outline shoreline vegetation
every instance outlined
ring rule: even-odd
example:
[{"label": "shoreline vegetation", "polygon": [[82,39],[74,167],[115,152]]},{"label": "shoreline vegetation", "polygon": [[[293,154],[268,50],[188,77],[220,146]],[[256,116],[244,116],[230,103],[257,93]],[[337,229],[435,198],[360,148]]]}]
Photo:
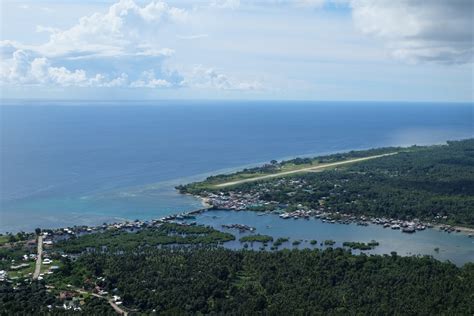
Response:
[{"label": "shoreline vegetation", "polygon": [[[62,234],[81,234],[106,228],[139,227],[161,222],[171,222],[188,218],[192,218],[196,215],[211,209],[217,209],[221,207],[216,201],[216,195],[209,192],[215,192],[210,188],[220,181],[227,181],[243,174],[250,180],[249,173],[258,178],[262,174],[278,174],[278,170],[288,170],[296,173],[296,170],[312,168],[307,165],[315,163],[317,168],[332,163],[350,164],[367,163],[364,155],[373,154],[369,159],[380,160],[391,157],[392,159],[405,153],[415,154],[422,153],[428,156],[439,150],[446,151],[458,147],[463,149],[465,156],[453,155],[451,163],[467,168],[464,176],[468,178],[473,175],[474,157],[474,138],[460,141],[450,141],[447,145],[413,146],[405,148],[397,147],[382,148],[333,154],[314,158],[298,158],[280,162],[272,161],[271,165],[266,165],[223,175],[211,176],[204,181],[183,185],[177,187],[180,193],[191,195],[201,200],[203,208],[148,221],[124,221],[94,226],[77,226],[65,228],[45,229],[46,232],[58,232]],[[417,219],[405,223],[395,218],[381,218],[385,221],[381,223],[380,218],[363,215],[359,217],[347,217],[352,214],[341,213],[327,208],[324,213],[318,210],[315,214],[279,203],[272,211],[273,203],[264,202],[264,206],[249,205],[248,200],[241,201],[237,199],[237,205],[232,205],[226,209],[233,210],[244,210],[261,212],[266,214],[273,213],[279,214],[281,218],[307,218],[313,216],[329,223],[339,223],[346,224],[350,222],[365,226],[369,223],[389,225],[393,229],[392,225],[400,225],[395,229],[402,229],[406,223],[413,225],[425,225]],[[459,232],[474,236],[474,225],[466,226],[451,222],[447,223],[446,216],[436,216],[434,221],[426,223],[427,228],[433,228],[448,232]],[[34,233],[20,232],[16,234],[0,234],[0,247],[6,244],[22,241],[32,241]],[[474,181],[470,178],[466,183],[468,193],[472,193]],[[236,185],[230,185],[231,188],[247,189],[248,183],[243,182]],[[322,170],[323,174],[330,172],[345,172],[349,170],[335,168],[335,170]],[[229,192],[230,188],[223,188],[221,194],[227,198],[232,196]],[[256,184],[265,183],[271,183],[271,179],[256,180]],[[323,198],[317,202],[321,207],[328,201]],[[295,175],[291,174],[288,178],[295,180]],[[349,162],[347,159],[364,159]],[[470,206],[473,202],[472,197],[468,201]],[[250,199],[250,202],[255,202],[255,199]],[[410,157],[403,157],[404,161]],[[288,175],[283,175],[283,180]]]},{"label": "shoreline vegetation", "polygon": [[[265,165],[232,173],[212,176],[202,181],[175,187],[180,193],[191,194],[201,199],[203,205],[218,209],[243,210],[278,213],[284,218],[315,216],[331,221],[340,221],[365,222],[369,219],[376,223],[411,232],[423,227],[434,227],[449,232],[457,231],[472,235],[474,230],[474,138],[458,141],[448,141],[446,145],[414,146],[405,148],[393,147],[350,152],[312,158],[298,158],[291,160],[278,162],[274,160]],[[322,168],[317,173],[309,171],[315,168]],[[369,159],[353,161],[364,157]]]},{"label": "shoreline vegetation", "polygon": [[[278,162],[274,160],[269,164],[228,174],[224,174],[211,176],[202,181],[183,185],[176,186],[176,190],[181,194],[189,195],[201,201],[202,208],[175,214],[156,219],[150,220],[149,222],[164,220],[180,219],[184,216],[190,216],[201,213],[209,209],[214,209],[219,208],[213,203],[215,202],[207,190],[213,192],[212,186],[224,180],[232,179],[244,173],[245,180],[254,180],[256,177],[258,182],[264,182],[269,179],[258,179],[262,175],[271,175],[276,177],[280,177],[275,170],[288,169],[293,173],[298,173],[301,168],[303,172],[310,171],[305,169],[322,168],[319,172],[326,171],[324,168],[330,168],[339,166],[326,166],[323,164],[331,164],[335,162],[343,164],[357,163],[358,161],[343,160],[353,157],[359,157],[357,159],[369,160],[400,154],[398,153],[420,152],[424,152],[428,154],[430,149],[444,148],[448,145],[440,145],[420,146],[414,145],[410,147],[390,147],[340,153],[312,158],[299,158]],[[474,218],[471,225],[467,225],[443,223],[431,223],[434,228],[450,229],[467,233],[474,233]],[[459,143],[468,146],[467,150],[470,154],[469,161],[466,159],[466,164],[470,162],[474,163],[474,139],[469,139],[458,141],[448,141],[448,144],[454,144]],[[22,231],[15,234],[13,232],[4,234],[0,234],[0,246],[9,239],[29,234]],[[266,208],[256,208],[252,205],[242,205],[248,208],[241,208],[231,207],[230,210],[245,210],[263,212],[269,212]],[[108,224],[113,225],[127,224],[132,221],[127,220],[113,222]],[[474,189],[474,181],[467,182],[469,192]],[[275,164],[290,166],[278,169],[273,168]],[[44,228],[49,231],[66,229],[63,227],[58,228]],[[238,184],[246,184],[245,182],[235,184],[223,185],[239,188]],[[471,167],[467,176],[474,175],[474,168]],[[363,157],[367,154],[377,154],[369,157]],[[277,213],[280,214],[282,210],[277,208]],[[307,166],[316,163],[312,168]],[[285,178],[286,174],[282,174],[282,178]],[[228,194],[227,188],[224,194]],[[248,173],[253,175],[249,178]],[[339,171],[336,167],[334,171]],[[290,177],[295,176],[290,173]],[[90,228],[87,226],[77,226],[84,227]]]},{"label": "shoreline vegetation", "polygon": [[[474,139],[441,146],[398,148],[381,149],[271,163],[272,167],[265,166],[240,173],[210,177],[205,181],[178,187],[181,193],[193,195],[201,199],[203,208],[150,221],[130,221],[92,226],[78,226],[56,229],[38,229],[33,233],[21,233],[0,236],[0,309],[12,314],[62,314],[68,311],[89,314],[195,314],[250,313],[275,314],[300,312],[327,313],[374,313],[391,314],[409,311],[415,314],[472,314],[472,286],[474,282],[474,263],[467,263],[459,267],[450,262],[441,262],[430,256],[400,256],[396,253],[377,255],[363,253],[380,245],[374,240],[368,242],[344,241],[339,247],[333,239],[307,241],[316,248],[297,248],[303,240],[254,233],[241,237],[193,222],[183,223],[210,209],[245,210],[258,212],[262,215],[276,213],[281,218],[307,219],[311,217],[329,223],[368,225],[375,224],[409,233],[431,227],[450,232],[474,232],[471,214],[462,211],[458,214],[448,205],[461,206],[472,210]],[[420,217],[420,211],[390,212],[391,205],[399,199],[408,204],[432,199],[434,194],[442,196],[430,218]],[[227,224],[222,227],[245,232],[255,232],[254,227],[238,224]],[[235,241],[243,245],[239,250],[223,249],[222,244]],[[420,197],[412,200],[404,198],[408,190],[415,190]],[[235,184],[217,187],[218,182],[241,181]],[[262,251],[248,250],[251,243],[257,243]],[[391,192],[385,197],[371,186]],[[268,173],[277,174],[283,169],[290,172],[267,178]],[[309,172],[313,163],[323,171]],[[384,208],[373,208],[372,200]],[[469,223],[472,227],[461,227],[460,223]],[[430,194],[429,187],[437,189]],[[278,247],[290,245],[291,249]]]},{"label": "shoreline vegetation", "polygon": [[[469,236],[474,236],[474,227],[463,226],[457,225],[450,225],[442,224],[428,223],[428,228],[438,229],[439,230],[449,232],[456,232],[465,234]],[[180,215],[195,214],[201,213],[207,210],[217,209],[210,203],[210,198],[204,197],[197,195],[191,195],[195,198],[201,200],[202,205],[203,209],[194,210],[189,212],[184,212]],[[391,221],[396,219],[390,219],[387,221]],[[270,212],[264,212],[267,214]],[[279,212],[275,214],[280,214]],[[241,210],[244,211],[246,210]]]},{"label": "shoreline vegetation", "polygon": [[[70,229],[36,231],[38,241],[44,242],[43,259],[39,277],[35,281],[28,272],[34,268],[34,255],[27,259],[17,258],[29,248],[8,248],[11,252],[2,250],[0,290],[0,309],[14,313],[39,314],[57,314],[68,310],[86,314],[111,313],[113,309],[119,313],[133,315],[144,313],[227,313],[238,309],[244,314],[257,311],[274,314],[284,310],[289,313],[294,310],[321,312],[326,311],[345,312],[357,310],[363,313],[378,310],[382,313],[396,313],[410,305],[410,310],[417,313],[435,309],[441,313],[472,313],[470,290],[474,281],[474,263],[467,263],[460,267],[448,262],[441,262],[429,256],[400,256],[395,252],[383,255],[371,255],[361,252],[379,246],[378,241],[360,242],[347,241],[335,248],[336,241],[329,239],[319,241],[322,248],[306,249],[278,249],[283,243],[297,247],[303,240],[280,237],[275,240],[271,236],[258,234],[244,236],[238,240],[244,245],[240,250],[226,249],[218,245],[235,239],[234,235],[201,225],[174,223],[163,219],[150,222],[139,221]],[[15,258],[15,263],[32,261],[27,266],[5,272],[5,255]],[[267,242],[271,251],[246,250],[251,243],[263,244],[258,250],[267,250]],[[313,300],[306,300],[316,289],[318,297]],[[387,304],[387,298],[396,295],[398,299]],[[423,282],[421,287],[413,282],[414,278]],[[318,245],[318,240],[311,240],[310,245]],[[179,215],[191,220],[192,215]],[[312,283],[298,282],[302,278]],[[346,297],[340,301],[341,292]],[[431,295],[423,295],[429,289]],[[379,289],[373,293],[372,287]],[[352,250],[361,251],[354,254]]]}]

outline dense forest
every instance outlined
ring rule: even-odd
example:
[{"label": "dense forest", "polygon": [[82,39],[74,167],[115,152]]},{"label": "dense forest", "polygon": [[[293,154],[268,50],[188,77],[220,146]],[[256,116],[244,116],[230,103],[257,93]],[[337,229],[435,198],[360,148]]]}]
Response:
[{"label": "dense forest", "polygon": [[460,141],[451,141],[444,145],[421,147],[411,147],[411,150],[401,150],[398,154],[352,164],[332,170],[315,173],[305,173],[263,181],[243,183],[237,186],[216,189],[211,186],[202,187],[191,184],[180,189],[184,192],[190,192],[205,196],[210,192],[233,192],[257,194],[262,202],[273,202],[280,205],[288,205],[291,209],[300,204],[307,208],[323,208],[327,211],[403,219],[411,219],[416,218],[449,224],[457,224],[474,227],[474,139]]},{"label": "dense forest", "polygon": [[181,225],[173,223],[165,223],[155,227],[148,227],[144,229],[136,230],[111,230],[100,233],[89,234],[60,241],[54,247],[54,251],[62,251],[68,253],[78,254],[86,251],[97,250],[101,251],[132,250],[136,251],[150,247],[155,247],[159,245],[180,245],[184,244],[189,245],[214,245],[235,239],[234,235],[224,232],[219,231],[210,227],[202,226],[197,226]]},{"label": "dense forest", "polygon": [[[97,286],[121,296],[124,305],[143,313],[155,312],[166,315],[189,314],[217,314],[221,313],[245,315],[267,314],[272,315],[315,314],[413,314],[424,315],[445,314],[470,315],[474,314],[474,264],[468,264],[461,268],[449,263],[442,263],[428,257],[400,257],[395,254],[382,256],[353,255],[341,249],[313,250],[286,250],[273,252],[235,251],[217,248],[211,249],[194,247],[178,249],[148,249],[144,254],[128,251],[121,254],[103,253],[84,254],[74,261],[65,258],[61,270],[48,281],[53,284],[57,280],[87,289]],[[0,309],[5,313],[22,311],[35,312],[44,311],[44,305],[53,302],[42,286],[34,283],[29,288],[13,293],[7,285],[1,288]],[[90,308],[107,310],[105,305],[91,304]]]}]

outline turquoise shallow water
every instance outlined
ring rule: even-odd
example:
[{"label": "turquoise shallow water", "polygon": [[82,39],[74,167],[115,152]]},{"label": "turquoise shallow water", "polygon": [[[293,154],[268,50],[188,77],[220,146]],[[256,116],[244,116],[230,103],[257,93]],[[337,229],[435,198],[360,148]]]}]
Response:
[{"label": "turquoise shallow water", "polygon": [[[334,224],[324,223],[318,219],[282,219],[274,214],[259,216],[258,213],[247,211],[238,211],[217,210],[203,213],[197,216],[195,220],[187,220],[188,222],[195,221],[200,224],[208,225],[236,235],[236,240],[225,244],[225,246],[234,249],[242,249],[242,244],[237,240],[243,236],[251,234],[260,234],[271,235],[275,239],[281,237],[290,237],[290,241],[284,244],[279,248],[312,248],[309,242],[314,239],[318,241],[317,248],[322,248],[319,243],[330,239],[336,241],[335,247],[341,246],[344,241],[364,242],[377,241],[381,244],[373,250],[363,252],[369,254],[389,254],[394,250],[400,255],[430,255],[442,261],[448,260],[458,265],[474,261],[474,238],[469,238],[466,234],[458,233],[449,234],[435,229],[429,229],[411,234],[402,233],[401,231],[384,228],[379,225],[359,226],[355,224]],[[256,228],[254,233],[247,232],[241,233],[235,229],[228,229],[222,228],[222,224],[244,224]],[[262,244],[257,242],[249,246],[257,251]],[[301,244],[297,246],[291,245],[294,240],[302,240]],[[440,248],[437,253],[434,248]]]},{"label": "turquoise shallow water", "polygon": [[201,202],[189,196],[178,195],[173,189],[175,185],[203,179],[207,175],[236,169],[277,159],[386,146],[442,143],[447,140],[473,137],[473,104],[463,104],[324,102],[257,102],[185,101],[122,102],[3,101],[0,107],[0,232],[52,227],[71,226],[77,224],[97,224],[107,221],[125,219],[150,219],[199,207]]}]

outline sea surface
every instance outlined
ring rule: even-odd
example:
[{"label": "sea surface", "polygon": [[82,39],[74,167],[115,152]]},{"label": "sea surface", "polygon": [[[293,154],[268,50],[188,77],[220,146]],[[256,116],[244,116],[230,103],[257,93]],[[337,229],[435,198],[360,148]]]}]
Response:
[{"label": "sea surface", "polygon": [[200,180],[211,174],[226,172],[263,163],[272,160],[386,146],[437,144],[450,140],[473,137],[473,104],[350,102],[257,102],[245,101],[233,102],[211,101],[98,102],[84,101],[3,101],[0,110],[0,232],[27,230],[88,224],[97,224],[108,221],[158,218],[168,214],[199,208],[202,202],[190,196],[179,195],[174,189],[176,185]]}]

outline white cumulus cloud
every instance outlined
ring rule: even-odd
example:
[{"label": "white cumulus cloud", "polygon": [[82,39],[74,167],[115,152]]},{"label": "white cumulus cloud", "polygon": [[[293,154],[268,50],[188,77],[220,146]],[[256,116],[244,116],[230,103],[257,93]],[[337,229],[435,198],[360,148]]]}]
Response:
[{"label": "white cumulus cloud", "polygon": [[[161,46],[156,34],[157,29],[166,23],[182,23],[189,17],[186,10],[170,6],[164,2],[155,0],[139,4],[132,0],[121,0],[107,8],[106,12],[97,12],[80,18],[76,24],[66,29],[61,29],[40,25],[36,26],[36,32],[49,32],[49,39],[46,43],[38,45],[26,45],[13,41],[5,40],[0,42],[1,66],[0,80],[2,84],[25,85],[41,85],[116,87],[120,86],[161,88],[177,85],[183,78],[172,72],[163,71],[163,61],[175,54],[173,49]],[[152,66],[153,78],[144,76],[143,72]]]},{"label": "white cumulus cloud", "polygon": [[352,13],[355,25],[361,31],[386,41],[388,48],[392,50],[394,57],[410,62],[430,61],[449,64],[456,63],[465,63],[472,62],[474,53],[473,45],[474,19],[474,1],[469,0],[351,0]]},{"label": "white cumulus cloud", "polygon": [[193,68],[191,72],[185,75],[185,79],[181,85],[202,89],[236,90],[258,90],[262,89],[262,84],[257,81],[241,81],[230,77],[220,72],[213,68],[205,67],[201,65],[198,65]]},{"label": "white cumulus cloud", "polygon": [[71,70],[62,66],[58,67],[52,66],[49,60],[45,57],[31,57],[28,53],[23,50],[18,50],[13,53],[13,58],[9,64],[2,64],[1,79],[1,83],[6,84],[37,85],[48,85],[68,87],[68,86],[91,87],[115,87],[125,85],[127,81],[127,77],[124,73],[119,77],[110,80],[106,75],[100,74],[96,74],[93,76],[88,76],[85,70],[81,69],[77,69]]},{"label": "white cumulus cloud", "polygon": [[174,85],[170,82],[164,79],[156,78],[155,75],[154,71],[150,70],[149,71],[145,71],[142,73],[141,78],[131,83],[131,87],[140,88],[168,88],[173,86]]},{"label": "white cumulus cloud", "polygon": [[61,31],[43,26],[37,26],[39,31],[52,31],[49,41],[37,48],[43,55],[50,56],[66,55],[101,56],[116,56],[130,54],[143,54],[139,47],[147,47],[155,50],[159,49],[153,35],[159,25],[166,22],[178,23],[186,20],[188,13],[183,9],[172,7],[161,1],[153,1],[141,7],[132,0],[121,0],[111,6],[106,13],[96,13],[80,18],[78,23],[71,28]]}]

